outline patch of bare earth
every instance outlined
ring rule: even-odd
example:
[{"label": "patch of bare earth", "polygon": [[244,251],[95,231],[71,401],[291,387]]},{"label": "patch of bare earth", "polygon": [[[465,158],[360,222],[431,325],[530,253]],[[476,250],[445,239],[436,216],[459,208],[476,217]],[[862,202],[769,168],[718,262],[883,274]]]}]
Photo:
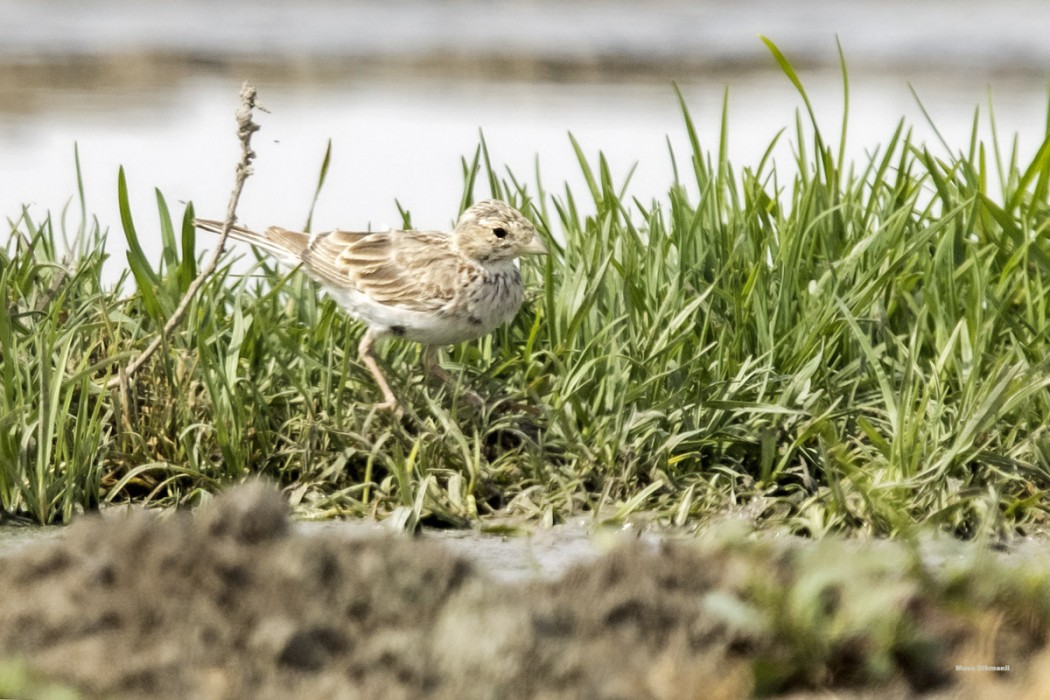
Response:
[{"label": "patch of bare earth", "polygon": [[[165,519],[143,514],[115,522],[85,517],[60,541],[44,544],[0,561],[0,659],[20,659],[36,677],[63,681],[89,696],[144,698],[737,698],[759,693],[799,697],[831,688],[838,697],[991,697],[1003,692],[1035,697],[1050,681],[1041,664],[1047,657],[1034,633],[1003,630],[1003,619],[953,612],[909,593],[904,602],[927,635],[886,655],[887,663],[869,664],[871,640],[861,637],[814,651],[814,665],[799,661],[799,646],[776,620],[749,617],[750,568],[731,547],[624,547],[555,581],[513,585],[498,583],[432,543],[394,537],[356,540],[292,533],[281,497],[257,483],[233,491],[194,516],[181,514]],[[994,657],[996,644],[1010,646],[1018,672],[998,676],[952,673],[950,665],[981,645]],[[786,560],[769,560],[770,581],[775,584]]]}]

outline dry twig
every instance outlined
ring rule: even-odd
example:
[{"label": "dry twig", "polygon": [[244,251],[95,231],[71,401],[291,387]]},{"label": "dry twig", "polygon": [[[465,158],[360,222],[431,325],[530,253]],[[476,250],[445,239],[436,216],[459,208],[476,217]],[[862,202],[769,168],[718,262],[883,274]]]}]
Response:
[{"label": "dry twig", "polygon": [[236,221],[236,210],[244,183],[252,172],[251,163],[255,156],[250,146],[251,137],[260,127],[252,120],[252,112],[256,106],[256,88],[245,82],[240,93],[241,105],[236,114],[239,139],[243,150],[237,166],[235,185],[230,197],[227,211],[219,241],[203,268],[189,286],[176,308],[158,335],[142,353],[120,369],[117,376],[110,379],[106,386],[110,389],[120,387],[123,394],[127,394],[127,383],[165,341],[168,336],[184,317],[192,300],[208,277],[213,273],[224,250],[230,229]]}]

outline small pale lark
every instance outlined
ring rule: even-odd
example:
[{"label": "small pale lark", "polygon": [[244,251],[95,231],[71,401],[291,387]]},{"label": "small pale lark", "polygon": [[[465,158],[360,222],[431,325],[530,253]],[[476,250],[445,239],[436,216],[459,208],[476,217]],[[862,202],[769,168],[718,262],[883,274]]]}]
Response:
[{"label": "small pale lark", "polygon": [[[368,327],[359,346],[361,360],[373,376],[385,399],[376,408],[399,409],[399,404],[374,356],[374,343],[381,336],[395,336],[426,345],[424,369],[450,385],[454,380],[437,364],[438,347],[479,338],[512,319],[522,305],[524,288],[516,259],[525,254],[546,254],[547,250],[531,223],[519,211],[500,201],[486,199],[465,210],[451,233],[418,230],[369,232],[334,231],[309,234],[274,226],[261,233],[237,226],[231,228],[230,237],[250,243],[290,265],[300,265],[350,314]],[[222,221],[196,219],[195,226],[221,234]]]}]

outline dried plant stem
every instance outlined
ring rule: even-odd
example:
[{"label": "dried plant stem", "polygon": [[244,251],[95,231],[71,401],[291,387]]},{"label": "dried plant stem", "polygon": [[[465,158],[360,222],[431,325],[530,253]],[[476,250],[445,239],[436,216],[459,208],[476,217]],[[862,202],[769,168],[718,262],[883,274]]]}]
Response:
[{"label": "dried plant stem", "polygon": [[193,299],[205,281],[214,271],[223,252],[231,228],[236,220],[236,210],[245,181],[252,173],[251,163],[255,156],[250,144],[252,136],[261,127],[252,120],[252,112],[256,106],[256,89],[246,81],[240,91],[241,104],[236,114],[238,128],[237,132],[242,148],[241,156],[237,165],[235,186],[231,194],[219,241],[203,268],[187,289],[176,308],[158,335],[143,352],[124,367],[106,384],[109,389],[120,387],[126,392],[127,383],[165,341],[174,328],[182,321]]}]

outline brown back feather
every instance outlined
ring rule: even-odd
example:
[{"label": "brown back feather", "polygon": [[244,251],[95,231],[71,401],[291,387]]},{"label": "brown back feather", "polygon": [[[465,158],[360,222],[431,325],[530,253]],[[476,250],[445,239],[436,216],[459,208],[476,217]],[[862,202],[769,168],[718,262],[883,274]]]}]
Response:
[{"label": "brown back feather", "polygon": [[[236,225],[230,232],[231,237],[252,244],[280,257],[301,260],[307,273],[322,284],[343,289],[353,289],[367,295],[377,302],[417,311],[438,311],[454,299],[465,275],[472,271],[463,267],[461,257],[452,249],[450,237],[442,233],[411,231],[354,232],[337,230],[313,235],[273,226],[261,234]],[[223,222],[211,220],[195,220],[200,229],[221,233]]]}]

